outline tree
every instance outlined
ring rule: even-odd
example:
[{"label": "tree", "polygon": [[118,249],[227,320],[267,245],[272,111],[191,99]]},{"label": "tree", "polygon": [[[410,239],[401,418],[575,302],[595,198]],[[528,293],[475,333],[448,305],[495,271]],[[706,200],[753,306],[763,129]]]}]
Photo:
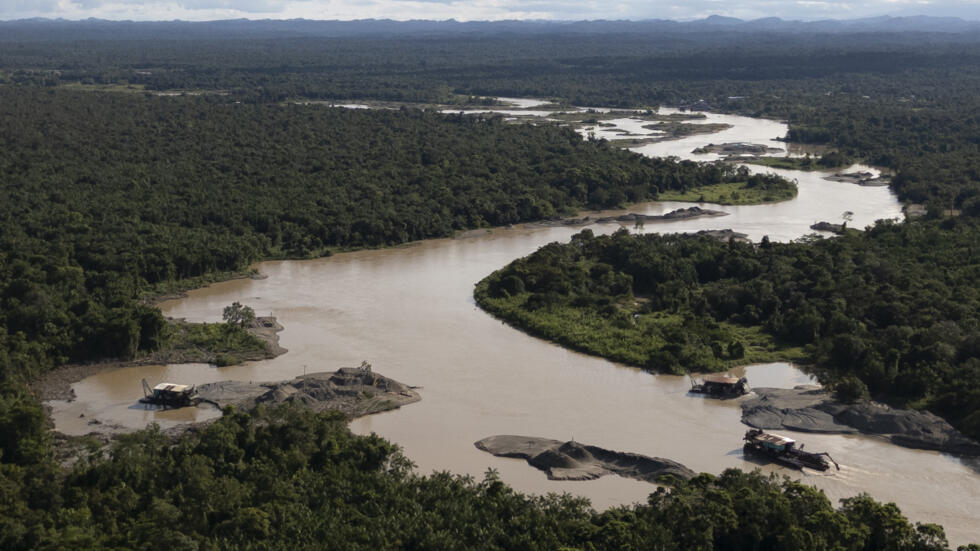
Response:
[{"label": "tree", "polygon": [[744,357],[745,353],[745,348],[741,341],[736,341],[729,342],[728,347],[728,353],[730,358],[740,359]]},{"label": "tree", "polygon": [[230,324],[236,324],[245,327],[253,323],[256,318],[254,310],[248,306],[244,306],[237,301],[224,308],[223,313],[223,320]]},{"label": "tree", "polygon": [[853,375],[847,375],[835,384],[833,386],[837,398],[843,402],[852,403],[862,399],[868,398],[869,394],[867,386],[859,379]]}]

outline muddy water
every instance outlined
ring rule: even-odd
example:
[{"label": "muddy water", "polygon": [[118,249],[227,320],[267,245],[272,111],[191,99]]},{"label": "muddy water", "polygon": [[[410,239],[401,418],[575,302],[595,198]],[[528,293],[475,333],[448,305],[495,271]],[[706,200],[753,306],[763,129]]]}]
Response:
[{"label": "muddy water", "polygon": [[[598,508],[644,500],[652,486],[612,476],[589,482],[554,482],[521,461],[494,457],[473,448],[474,441],[494,434],[523,434],[581,442],[678,460],[697,471],[718,472],[728,467],[755,468],[742,455],[738,404],[688,396],[684,377],[658,376],[558,348],[500,323],[476,308],[472,298],[473,284],[492,271],[550,241],[567,241],[577,228],[515,228],[469,233],[466,238],[435,240],[384,250],[359,252],[311,261],[262,263],[256,266],[268,279],[230,281],[192,292],[188,298],[162,304],[164,314],[196,321],[218,321],[223,307],[236,300],[251,305],[259,315],[275,315],[284,326],[280,343],[291,352],[273,360],[220,369],[197,365],[133,368],[103,373],[74,385],[79,399],[70,404],[54,404],[54,418],[59,429],[84,432],[90,419],[136,427],[152,420],[169,425],[214,412],[148,412],[135,406],[143,376],[152,385],[166,380],[191,384],[224,379],[275,380],[370,360],[378,371],[406,383],[422,386],[423,401],[400,410],[356,420],[350,426],[357,433],[374,432],[401,445],[422,473],[443,470],[480,476],[491,467],[518,490],[538,493],[566,491],[589,497]],[[764,465],[763,470],[788,474],[824,489],[833,500],[866,491],[879,500],[896,502],[911,519],[944,524],[952,542],[980,541],[980,467],[946,455],[899,448],[873,438],[858,436],[796,435],[810,449],[827,451],[842,464],[842,471],[826,474],[798,473]],[[726,217],[646,225],[645,231],[694,231],[706,227],[730,229],[786,241],[809,232],[809,224],[817,220],[837,221],[844,210],[854,211],[852,226],[899,215],[899,206],[887,190],[823,181],[817,174],[784,172],[800,181],[800,197],[783,203],[751,207],[717,207],[732,214]],[[752,385],[789,387],[809,381],[807,376],[788,364],[768,364],[745,368]],[[631,210],[655,215],[682,205],[651,203]],[[777,136],[780,129],[764,121],[745,131]],[[618,225],[592,226],[596,233],[614,231]]]},{"label": "muddy water", "polygon": [[154,421],[165,429],[184,423],[205,421],[220,416],[220,411],[214,408],[197,407],[164,410],[148,405],[141,404],[137,401],[142,396],[141,379],[145,377],[151,387],[162,382],[182,381],[193,379],[196,384],[231,379],[223,374],[223,369],[211,368],[207,364],[149,365],[136,369],[113,369],[87,378],[73,385],[76,395],[81,398],[71,402],[51,401],[52,415],[58,430],[67,434],[82,435],[94,430],[117,429],[122,431],[142,428]]},{"label": "muddy water", "polygon": [[498,102],[504,105],[512,105],[524,109],[553,104],[549,100],[529,98],[519,98],[497,97]]},{"label": "muddy water", "polygon": [[[691,150],[710,144],[719,144],[744,142],[782,149],[786,149],[786,144],[778,140],[787,134],[787,124],[778,121],[766,119],[757,119],[733,115],[705,113],[706,118],[684,121],[691,124],[711,124],[718,123],[731,125],[731,128],[710,134],[698,134],[679,139],[642,146],[632,149],[639,153],[654,156],[670,156],[698,160],[714,160],[722,157],[716,154],[693,155]],[[660,108],[659,114],[676,114],[681,112],[672,109]]]}]

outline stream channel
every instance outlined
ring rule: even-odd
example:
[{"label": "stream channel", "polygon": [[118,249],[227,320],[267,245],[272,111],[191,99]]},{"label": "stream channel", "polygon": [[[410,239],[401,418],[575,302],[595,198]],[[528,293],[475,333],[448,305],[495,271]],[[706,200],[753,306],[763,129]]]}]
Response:
[{"label": "stream channel", "polygon": [[[473,442],[491,435],[514,434],[567,440],[676,460],[699,472],[718,473],[730,467],[786,474],[824,490],[833,502],[865,491],[881,502],[895,501],[910,520],[943,524],[952,545],[980,541],[980,462],[934,452],[905,449],[869,436],[785,433],[814,450],[829,452],[841,465],[841,471],[799,472],[771,465],[760,466],[743,458],[739,401],[717,401],[688,395],[687,377],[656,375],[564,349],[500,323],[473,304],[473,285],[492,271],[553,241],[565,242],[582,228],[528,226],[468,232],[457,238],[432,240],[381,250],[365,250],[316,260],[264,262],[255,266],[265,278],[233,280],[190,292],[188,297],[160,304],[164,315],[195,321],[220,322],[223,307],[237,300],[253,307],[258,315],[275,315],[284,327],[280,344],[290,351],[276,359],[223,368],[197,364],[134,367],[105,371],[75,384],[76,401],[50,403],[57,429],[70,434],[86,434],[93,422],[133,429],[154,421],[164,427],[217,416],[214,410],[191,408],[162,412],[142,408],[140,380],[197,384],[222,380],[273,381],[370,361],[378,372],[420,389],[423,401],[398,410],[353,420],[350,429],[363,435],[373,432],[401,446],[420,472],[449,471],[481,478],[488,468],[497,470],[504,481],[523,493],[567,492],[588,497],[597,508],[645,501],[653,485],[613,476],[585,482],[551,481],[521,460],[494,457],[475,448]],[[854,213],[848,225],[859,229],[879,219],[900,218],[901,206],[887,187],[866,187],[822,179],[827,173],[771,170],[799,183],[799,195],[793,200],[768,205],[706,207],[727,212],[728,216],[645,224],[644,232],[681,232],[731,228],[757,241],[767,234],[771,240],[786,241],[811,233],[810,224],[822,220],[839,223],[845,210]],[[712,161],[717,155],[693,155],[691,150],[710,143],[745,142],[783,148],[787,126],[782,122],[710,113],[704,121],[732,124],[729,130],[635,147],[640,154]],[[777,363],[742,368],[752,386],[786,387],[813,382],[793,365]],[[609,121],[617,127],[582,128],[602,136],[617,130],[653,135],[646,122],[626,117]],[[660,215],[691,203],[655,202],[635,205],[625,211]],[[615,231],[619,224],[590,225],[596,234]],[[533,108],[541,102],[525,101],[518,107]]]}]

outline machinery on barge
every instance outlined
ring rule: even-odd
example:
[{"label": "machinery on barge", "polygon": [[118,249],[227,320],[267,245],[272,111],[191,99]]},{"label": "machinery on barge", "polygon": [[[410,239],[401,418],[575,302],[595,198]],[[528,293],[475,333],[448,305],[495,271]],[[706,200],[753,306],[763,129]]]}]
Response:
[{"label": "machinery on barge", "polygon": [[196,395],[194,386],[188,385],[169,383],[162,383],[157,385],[151,389],[144,378],[142,382],[143,387],[144,397],[139,400],[141,403],[175,408],[196,405],[199,400]]},{"label": "machinery on barge", "polygon": [[689,374],[692,383],[690,392],[706,395],[710,397],[725,398],[733,398],[747,394],[750,390],[746,377],[741,378],[722,375],[706,375],[702,376],[700,382]]},{"label": "machinery on barge", "polygon": [[779,435],[766,433],[759,429],[753,429],[746,432],[744,437],[745,443],[743,449],[746,455],[751,455],[765,457],[792,468],[798,469],[809,468],[821,471],[829,470],[831,462],[840,471],[839,466],[827,452],[816,453],[804,451],[802,444],[797,448],[795,440]]}]

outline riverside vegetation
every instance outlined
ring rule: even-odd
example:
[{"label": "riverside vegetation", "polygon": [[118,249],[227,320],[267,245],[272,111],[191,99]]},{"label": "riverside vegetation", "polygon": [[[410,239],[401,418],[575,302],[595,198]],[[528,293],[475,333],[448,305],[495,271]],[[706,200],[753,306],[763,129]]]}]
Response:
[{"label": "riverside vegetation", "polygon": [[[946,35],[932,43],[917,35],[778,36],[778,56],[770,39],[716,32],[683,36],[620,33],[567,36],[324,37],[244,40],[234,33],[172,34],[151,25],[106,41],[93,25],[6,23],[0,50],[0,187],[0,546],[6,549],[71,548],[514,548],[860,548],[944,549],[942,528],[908,523],[894,506],[859,495],[834,508],[822,493],[799,483],[735,471],[703,476],[652,494],[647,504],[594,513],[584,501],[566,496],[521,497],[491,475],[481,482],[445,474],[417,477],[390,443],[350,434],[339,417],[292,409],[229,414],[203,430],[173,440],[153,428],[120,438],[107,449],[85,439],[64,443],[72,466],[61,465],[45,416],[28,383],[33,376],[69,362],[132,357],[167,345],[166,321],[142,297],[185,280],[241,271],[254,259],[311,257],[346,248],[379,246],[658,197],[659,192],[738,180],[730,168],[642,158],[553,126],[509,125],[494,117],[442,116],[410,109],[366,112],[281,104],[290,98],[359,99],[467,103],[482,94],[551,96],[568,103],[637,107],[686,104],[699,97],[716,110],[787,118],[792,140],[825,144],[845,155],[894,169],[893,188],[903,200],[927,203],[930,221],[883,225],[861,236],[756,249],[685,238],[580,237],[576,242],[616,242],[625,254],[675,243],[726,270],[706,278],[685,258],[669,258],[681,296],[634,293],[635,306],[621,300],[638,280],[615,261],[570,260],[553,279],[591,285],[580,306],[625,325],[619,310],[635,308],[644,325],[668,338],[687,326],[698,339],[665,350],[679,362],[730,363],[768,354],[799,354],[776,337],[800,347],[832,378],[941,412],[970,433],[977,421],[976,273],[978,230],[978,61],[973,36]],[[564,300],[561,287],[539,294],[542,312]],[[160,98],[151,93],[177,87],[202,94]],[[784,272],[771,281],[758,268],[770,260]],[[774,285],[765,304],[750,295]],[[716,295],[727,287],[735,302]],[[951,208],[960,218],[940,219]]]},{"label": "riverside vegetation", "polygon": [[230,411],[212,425],[174,441],[154,428],[119,437],[108,450],[81,442],[80,460],[65,471],[44,456],[50,434],[35,418],[36,433],[21,441],[20,453],[3,455],[0,543],[4,549],[55,549],[59,548],[177,550],[245,548],[274,549],[620,549],[792,548],[945,549],[943,530],[934,524],[910,525],[892,504],[880,504],[865,495],[845,499],[836,509],[821,491],[787,479],[729,470],[717,476],[705,474],[656,490],[645,504],[595,512],[584,499],[563,495],[528,497],[511,490],[491,471],[481,481],[442,472],[423,477],[411,473],[410,462],[391,444],[375,436],[352,436],[343,416],[293,406],[245,413]]},{"label": "riverside vegetation", "polygon": [[320,257],[342,248],[381,246],[452,235],[454,231],[549,218],[587,208],[606,208],[655,198],[661,189],[684,188],[703,182],[735,182],[744,175],[729,167],[650,159],[581,137],[571,130],[552,126],[508,125],[495,118],[448,116],[414,110],[350,110],[313,106],[243,105],[206,97],[174,98],[0,86],[0,113],[5,118],[0,163],[4,200],[0,206],[0,349],[4,350],[5,379],[31,375],[67,362],[130,357],[165,346],[165,323],[158,310],[139,300],[147,293],[180,280],[243,270],[256,259]]},{"label": "riverside vegetation", "polygon": [[[573,249],[561,252],[549,246],[538,253],[542,258],[567,257],[567,275],[539,265],[536,256],[516,262],[477,286],[477,297],[486,308],[520,326],[570,346],[650,369],[672,371],[687,368],[720,369],[739,362],[805,356],[825,383],[839,387],[845,397],[871,394],[886,401],[933,411],[973,438],[980,438],[980,357],[977,309],[980,267],[980,188],[979,99],[970,89],[980,84],[980,64],[975,58],[962,58],[963,66],[941,76],[924,67],[906,67],[897,77],[892,54],[880,53],[881,65],[842,76],[845,67],[862,57],[852,52],[827,63],[842,63],[836,69],[825,66],[817,80],[797,81],[798,66],[775,69],[789,80],[776,96],[774,81],[700,82],[700,97],[717,109],[747,114],[785,117],[791,125],[787,140],[832,146],[832,152],[811,164],[827,167],[858,159],[894,170],[890,186],[902,200],[927,205],[927,220],[880,224],[871,231],[826,242],[814,238],[792,245],[724,246],[691,237],[619,237],[618,256],[575,258]],[[674,92],[691,87],[651,73],[647,78]],[[779,257],[790,266],[795,282],[765,264]],[[591,287],[594,275],[620,281],[619,287]],[[528,268],[524,299],[515,279]],[[931,92],[930,78],[940,78],[948,86]],[[903,90],[890,89],[894,78],[901,78]],[[671,247],[690,252],[691,257],[677,257]],[[548,282],[563,280],[571,286],[548,287]],[[757,58],[746,52],[738,58],[746,63]],[[599,271],[581,280],[581,269]],[[764,306],[765,296],[779,299]]]},{"label": "riverside vegetation", "polygon": [[474,295],[482,307],[513,324],[564,345],[654,371],[680,373],[686,370],[720,370],[735,364],[805,358],[813,362],[822,381],[854,397],[871,393],[935,412],[972,437],[980,437],[980,318],[980,275],[977,246],[980,224],[971,219],[905,224],[881,223],[865,232],[848,233],[838,238],[799,243],[725,244],[709,237],[676,235],[631,235],[625,230],[598,238],[586,229],[566,244],[550,244],[498,271],[478,284]]},{"label": "riverside vegetation", "polygon": [[[797,189],[795,185],[783,178],[770,175],[763,175],[757,174],[750,176],[746,175],[745,182],[738,182],[703,185],[680,190],[666,190],[658,195],[658,199],[665,201],[705,202],[728,205],[749,205],[788,200],[797,196]],[[748,171],[743,167],[739,167],[736,171]]]}]

